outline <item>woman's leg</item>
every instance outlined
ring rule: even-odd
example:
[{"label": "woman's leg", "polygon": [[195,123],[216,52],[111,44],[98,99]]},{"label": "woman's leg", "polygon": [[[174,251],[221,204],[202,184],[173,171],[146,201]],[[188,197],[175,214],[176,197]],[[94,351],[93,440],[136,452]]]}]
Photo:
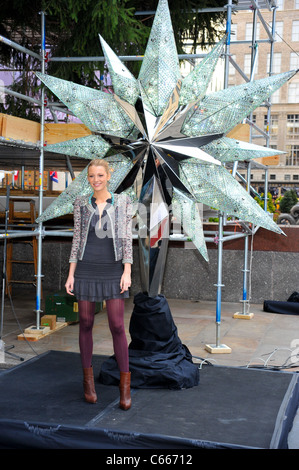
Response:
[{"label": "woman's leg", "polygon": [[93,342],[92,329],[93,329],[95,310],[95,302],[83,301],[78,301],[79,313],[79,343],[83,373],[83,384],[85,400],[90,403],[97,403],[97,397],[94,382],[94,378],[92,364]]},{"label": "woman's leg", "polygon": [[124,299],[108,299],[106,303],[109,325],[113,340],[114,351],[120,372],[120,382],[119,386],[120,392],[120,401],[119,406],[124,410],[128,410],[131,406],[130,383],[129,360],[128,347],[124,325]]},{"label": "woman's leg", "polygon": [[78,301],[79,313],[79,344],[81,356],[82,368],[90,368],[92,365],[93,341],[93,337],[92,333],[94,321],[95,309],[95,302],[86,301]]},{"label": "woman's leg", "polygon": [[112,335],[114,352],[118,365],[120,371],[125,372],[129,372],[129,364],[128,345],[125,331],[124,322],[124,299],[110,299],[106,301],[107,312],[109,327]]}]

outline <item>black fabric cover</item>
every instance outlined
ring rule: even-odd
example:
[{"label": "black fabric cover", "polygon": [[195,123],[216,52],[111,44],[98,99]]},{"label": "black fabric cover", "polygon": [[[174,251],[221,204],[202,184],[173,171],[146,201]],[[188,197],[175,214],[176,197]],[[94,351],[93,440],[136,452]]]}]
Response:
[{"label": "black fabric cover", "polygon": [[299,314],[299,304],[298,302],[286,301],[285,302],[281,301],[275,301],[265,300],[264,302],[263,309],[265,312],[276,313],[286,314],[293,315]]},{"label": "black fabric cover", "polygon": [[[19,449],[28,450],[39,449],[52,450],[54,449],[65,450],[75,449],[80,450],[101,450],[101,453],[97,455],[97,462],[103,463],[106,468],[108,460],[114,457],[127,456],[130,449],[131,455],[128,466],[132,460],[132,455],[145,455],[146,449],[155,449],[156,454],[158,449],[184,449],[188,450],[188,455],[194,450],[201,448],[213,449],[217,448],[227,448],[227,446],[198,440],[194,440],[165,436],[157,434],[153,435],[142,433],[96,428],[90,428],[81,426],[51,425],[48,423],[21,421],[10,421],[0,419],[0,450]],[[229,447],[238,449],[243,447],[231,445]],[[148,461],[154,452],[150,451]],[[111,453],[113,449],[116,454]],[[156,460],[158,462],[158,458],[158,454]]]},{"label": "black fabric cover", "polygon": [[299,293],[295,291],[296,292],[293,292],[287,300],[289,302],[299,302]]},{"label": "black fabric cover", "polygon": [[[190,388],[199,384],[199,369],[192,361],[191,353],[186,346],[182,344],[177,332],[167,300],[162,294],[152,299],[142,292],[134,296],[134,305],[129,328],[131,339],[129,346],[129,354],[132,388],[164,388],[175,389]],[[102,365],[99,377],[100,382],[106,385],[115,385],[119,383],[119,371],[114,354]]]}]

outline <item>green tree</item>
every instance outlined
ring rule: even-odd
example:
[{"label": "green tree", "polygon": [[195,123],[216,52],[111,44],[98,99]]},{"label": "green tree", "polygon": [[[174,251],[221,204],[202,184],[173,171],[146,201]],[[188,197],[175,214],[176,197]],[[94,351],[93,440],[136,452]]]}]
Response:
[{"label": "green tree", "polygon": [[280,212],[283,213],[290,213],[291,208],[298,202],[298,199],[296,193],[293,189],[287,191],[286,192],[280,203]]},{"label": "green tree", "polygon": [[[0,13],[0,35],[12,40],[34,52],[40,53],[41,10],[46,12],[46,45],[53,57],[86,57],[103,55],[98,35],[102,36],[118,55],[143,55],[153,20],[154,14],[140,16],[135,14],[136,10],[143,11],[155,11],[159,0],[138,1],[132,0],[33,0],[29,2],[24,0],[11,0],[2,2]],[[207,45],[223,35],[225,27],[225,11],[213,13],[197,13],[196,9],[225,6],[226,0],[168,0],[179,54],[184,51],[183,44],[187,38],[192,45],[192,51],[196,50],[197,45]],[[40,61],[0,42],[0,59],[2,64],[18,71],[11,89],[27,96],[38,96],[38,81],[32,71],[40,70]],[[47,64],[46,72],[61,78],[92,87],[99,88],[99,78],[95,71],[99,70],[103,71],[104,62],[55,62],[50,60]],[[0,111],[32,119],[39,119],[37,110],[27,102],[20,103],[18,99],[7,95],[5,104],[0,106]],[[141,62],[131,61],[125,64],[136,75]]]},{"label": "green tree", "polygon": [[[269,192],[268,191],[267,198],[267,212],[272,213],[274,213],[276,210],[275,203],[274,205],[272,194]],[[264,208],[264,193],[260,193],[262,194],[260,195],[262,199],[261,199],[257,196],[254,198],[259,205],[263,208]]]},{"label": "green tree", "polygon": [[[168,0],[172,21],[173,29],[175,34],[178,51],[183,53],[185,40],[192,45],[191,52],[196,52],[197,46],[206,47],[218,39],[222,36],[226,26],[225,22],[226,16],[226,11],[208,12],[200,12],[201,9],[216,8],[222,7],[226,5],[228,1],[218,0]],[[133,0],[131,3],[136,5],[136,11],[152,11],[156,9],[159,0],[150,0],[138,2]],[[151,26],[153,18],[153,15],[149,18],[143,18],[144,24]]]}]

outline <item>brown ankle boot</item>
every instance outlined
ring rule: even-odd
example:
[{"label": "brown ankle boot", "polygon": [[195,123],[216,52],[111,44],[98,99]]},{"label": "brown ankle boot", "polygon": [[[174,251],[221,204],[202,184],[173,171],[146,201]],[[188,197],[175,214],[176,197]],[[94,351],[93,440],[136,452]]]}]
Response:
[{"label": "brown ankle boot", "polygon": [[119,386],[120,392],[120,401],[119,405],[121,409],[126,410],[128,410],[131,406],[130,384],[131,374],[130,372],[129,372],[120,372],[120,382]]},{"label": "brown ankle boot", "polygon": [[83,383],[85,400],[89,403],[96,403],[97,401],[97,396],[95,390],[94,380],[93,369],[92,367],[88,368],[83,368],[83,377],[84,375]]}]

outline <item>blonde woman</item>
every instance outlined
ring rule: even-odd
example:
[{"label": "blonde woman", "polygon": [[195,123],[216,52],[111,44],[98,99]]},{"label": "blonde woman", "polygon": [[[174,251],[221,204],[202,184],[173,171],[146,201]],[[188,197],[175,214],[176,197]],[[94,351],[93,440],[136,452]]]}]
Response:
[{"label": "blonde woman", "polygon": [[79,342],[83,373],[83,380],[85,401],[96,404],[97,398],[95,390],[92,364],[93,342],[92,334],[96,302],[105,300],[109,325],[112,336],[114,352],[120,372],[120,407],[125,410],[131,407],[129,362],[128,347],[124,325],[124,299],[129,296],[128,290],[131,284],[132,244],[132,207],[130,199],[125,194],[114,194],[109,191],[110,172],[108,163],[101,159],[91,160],[88,169],[88,180],[93,192],[87,196],[79,196],[74,203],[74,231],[70,259],[69,273],[65,286],[68,293],[76,296],[79,307]]}]

